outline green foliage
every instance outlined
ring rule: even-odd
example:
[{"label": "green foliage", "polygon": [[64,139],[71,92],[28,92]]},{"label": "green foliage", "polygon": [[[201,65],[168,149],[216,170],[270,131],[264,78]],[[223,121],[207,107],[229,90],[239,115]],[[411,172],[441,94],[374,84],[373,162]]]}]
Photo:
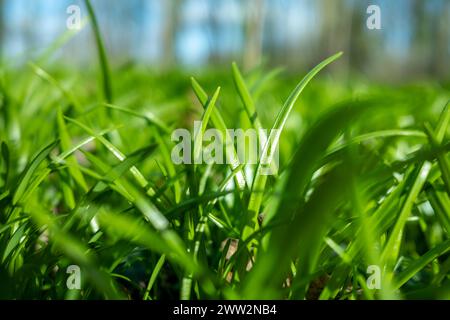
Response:
[{"label": "green foliage", "polygon": [[[450,292],[450,209],[449,124],[448,91],[432,82],[422,86],[390,86],[351,81],[348,86],[326,77],[327,70],[311,82],[318,72],[342,54],[338,54],[321,62],[296,86],[301,76],[294,77],[275,71],[256,70],[248,77],[233,63],[231,72],[216,71],[199,73],[199,82],[178,71],[158,74],[132,66],[110,71],[92,6],[86,0],[98,45],[101,80],[97,85],[95,73],[52,66],[46,61],[51,52],[22,68],[1,68],[0,77],[0,298],[79,299],[119,298],[130,299],[198,299],[223,298],[330,299],[447,298]],[[280,167],[277,175],[263,176],[259,165],[231,164],[173,164],[170,155],[172,149],[171,132],[176,128],[192,128],[194,120],[203,120],[202,134],[207,128],[216,128],[227,138],[227,129],[272,128],[283,130],[272,142],[280,146]],[[67,289],[68,265],[81,266],[82,286],[80,291]],[[366,282],[369,265],[380,266],[382,288],[370,289]],[[233,161],[238,146],[231,144],[224,147]],[[194,155],[200,153],[201,139],[194,135]],[[97,100],[96,91],[103,91],[104,101]]]}]

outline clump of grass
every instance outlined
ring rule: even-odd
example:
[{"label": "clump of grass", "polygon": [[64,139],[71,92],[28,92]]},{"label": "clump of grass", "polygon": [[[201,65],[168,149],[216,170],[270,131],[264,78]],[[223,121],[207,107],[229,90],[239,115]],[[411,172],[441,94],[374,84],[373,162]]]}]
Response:
[{"label": "clump of grass", "polygon": [[[98,26],[91,5],[87,2],[98,45],[102,78],[99,87],[105,97],[99,102],[94,93],[83,90],[95,75],[87,74],[85,80],[68,70],[47,68],[44,58],[22,70],[2,67],[0,82],[0,140],[0,268],[0,298],[59,299],[63,298],[188,299],[230,298],[324,299],[449,298],[450,242],[449,120],[448,91],[430,84],[427,90],[370,85],[365,98],[345,99],[354,92],[340,84],[313,77],[342,54],[337,54],[320,63],[295,86],[292,79],[275,72],[253,79],[245,77],[234,63],[231,72],[201,75],[202,82],[179,74],[160,76],[144,73],[139,69],[120,70],[128,76],[110,73]],[[279,145],[281,165],[277,176],[260,175],[260,166],[244,165],[231,161],[229,165],[174,165],[170,159],[172,129],[192,126],[194,119],[203,120],[204,128],[215,128],[226,136],[228,128],[282,128],[281,135],[269,140]],[[68,290],[66,268],[74,264],[81,267],[82,290]],[[381,288],[373,289],[366,284],[368,266],[378,266],[381,271]],[[115,77],[115,101],[112,105],[111,77]],[[226,145],[228,155],[236,155],[236,145]],[[223,89],[208,90],[220,83]],[[148,87],[159,88],[149,95]]]}]

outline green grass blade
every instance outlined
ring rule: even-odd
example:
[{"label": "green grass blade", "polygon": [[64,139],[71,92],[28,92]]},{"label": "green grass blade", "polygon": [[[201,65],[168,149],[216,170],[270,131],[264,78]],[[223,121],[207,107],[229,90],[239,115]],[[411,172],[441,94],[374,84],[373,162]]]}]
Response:
[{"label": "green grass blade", "polygon": [[157,143],[160,147],[161,153],[163,160],[168,172],[169,179],[173,181],[173,190],[175,197],[175,203],[180,203],[182,194],[182,189],[180,179],[177,175],[176,170],[171,158],[169,149],[160,133],[154,129]]},{"label": "green grass blade", "polygon": [[232,70],[234,83],[244,106],[244,108],[254,128],[254,129],[258,130],[262,129],[261,123],[257,115],[257,112],[253,100],[241,74],[237,65],[234,61],[232,64]]},{"label": "green grass blade", "polygon": [[56,146],[58,142],[57,141],[50,144],[37,153],[37,154],[33,159],[28,165],[23,174],[18,184],[13,197],[12,204],[16,205],[21,199],[29,185],[31,179],[33,175],[36,171],[39,166]]},{"label": "green grass blade", "polygon": [[[262,284],[266,289],[270,282],[272,289],[278,281],[283,281],[282,276],[287,274],[281,272],[275,277],[271,271],[275,269],[287,272],[291,258],[295,255],[298,245],[300,236],[306,237],[303,243],[313,246],[318,244],[311,241],[323,232],[318,230],[324,226],[320,224],[320,217],[329,213],[336,204],[342,188],[337,188],[336,176],[330,180],[328,188],[323,187],[323,194],[330,197],[330,201],[318,199],[310,203],[310,209],[298,209],[306,192],[307,186],[316,168],[318,161],[325,153],[328,147],[340,132],[351,124],[362,113],[372,107],[374,103],[362,102],[346,104],[335,109],[321,117],[313,127],[309,129],[301,141],[292,161],[288,178],[284,186],[283,196],[288,197],[289,201],[281,200],[273,219],[284,224],[272,231],[269,247],[256,263],[250,275],[245,287],[244,295],[251,297],[263,291]],[[306,261],[302,261],[306,265],[314,260],[312,256]],[[314,255],[314,250],[310,250],[309,254]],[[293,201],[292,195],[295,196],[296,201]],[[275,248],[283,248],[282,252]],[[310,222],[309,227],[306,221]],[[271,290],[267,290],[269,295]]]},{"label": "green grass blade", "polygon": [[439,191],[433,186],[429,186],[426,190],[427,197],[443,229],[446,231],[448,236],[450,237],[450,202],[445,192]]},{"label": "green grass blade", "polygon": [[166,255],[165,257],[164,253],[157,262],[157,263],[155,266],[151,275],[148,283],[146,289],[143,299],[144,301],[149,299],[150,297],[150,292],[155,282],[158,275],[164,264]]},{"label": "green grass blade", "polygon": [[97,47],[98,55],[102,76],[102,82],[103,92],[104,98],[107,103],[113,103],[113,94],[111,80],[110,70],[105,48],[102,39],[100,30],[95,13],[90,0],[84,0],[86,5],[91,22],[94,34]]},{"label": "green grass blade", "polygon": [[[438,162],[441,172],[441,176],[447,191],[449,198],[450,196],[450,162],[445,154],[439,153],[437,156]],[[431,145],[435,148],[439,148],[441,143],[435,135],[433,131],[433,130],[429,124],[425,124],[425,129],[430,141]]]},{"label": "green grass blade", "polygon": [[436,130],[436,140],[441,144],[444,140],[449,127],[450,119],[450,101],[448,101],[441,114]]},{"label": "green grass blade", "polygon": [[301,93],[310,81],[325,67],[339,58],[343,54],[340,52],[323,61],[310,71],[300,82],[290,95],[277,116],[262,153],[262,157],[259,161],[252,186],[248,209],[248,216],[247,218],[249,222],[244,228],[242,237],[245,239],[253,232],[258,225],[257,220],[262,202],[265,187],[267,179],[267,175],[263,171],[262,163],[271,164],[272,162],[273,153],[279,143],[280,134],[284,127],[288,117],[293,108],[296,101]]},{"label": "green grass blade", "polygon": [[427,265],[440,256],[445,254],[450,251],[450,238],[437,246],[433,248],[416,260],[404,271],[395,277],[394,288],[397,289],[402,286],[422,269]]},{"label": "green grass blade", "polygon": [[[232,141],[224,121],[217,108],[214,108],[211,115],[211,120],[215,128],[221,132],[222,136],[226,137],[225,140],[225,145],[227,159],[230,165],[232,171],[236,169],[240,165],[234,145],[226,143],[226,141]],[[208,102],[208,95],[194,78],[191,78],[192,87],[197,97],[205,109]],[[242,170],[241,170],[235,174],[235,181],[237,185],[240,190],[244,190],[246,186],[246,182],[244,174]]]},{"label": "green grass blade", "polygon": [[428,162],[425,162],[416,172],[415,177],[401,211],[397,218],[396,222],[393,229],[390,234],[386,244],[382,251],[381,258],[383,265],[387,265],[389,268],[393,268],[398,257],[402,240],[403,232],[406,222],[410,214],[415,202],[427,179],[432,165]]},{"label": "green grass blade", "polygon": [[201,128],[199,128],[199,131],[194,134],[194,150],[193,155],[194,163],[197,163],[195,159],[199,159],[203,148],[202,139],[206,130],[210,117],[215,108],[216,102],[220,93],[220,87],[218,87],[215,92],[211,99],[210,99],[206,105],[202,119]]},{"label": "green grass blade", "polygon": [[[58,125],[60,142],[61,142],[62,151],[66,151],[70,149],[72,142],[65,123],[63,114],[60,108],[57,115],[57,123]],[[68,166],[68,170],[73,179],[77,182],[82,189],[86,192],[88,188],[87,184],[79,168],[79,164],[74,156],[69,156],[66,160]]]}]

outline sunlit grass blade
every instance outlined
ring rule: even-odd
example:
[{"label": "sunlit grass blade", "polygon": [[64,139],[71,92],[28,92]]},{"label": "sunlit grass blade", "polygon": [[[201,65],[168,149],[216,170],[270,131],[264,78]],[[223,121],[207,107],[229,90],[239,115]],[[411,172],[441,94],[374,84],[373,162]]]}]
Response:
[{"label": "sunlit grass blade", "polygon": [[232,62],[232,70],[234,83],[244,106],[244,108],[255,130],[259,130],[263,128],[257,114],[257,112],[252,98],[236,63]]},{"label": "sunlit grass blade", "polygon": [[160,271],[164,264],[166,255],[165,257],[164,253],[160,258],[156,264],[154,269],[152,273],[148,283],[146,289],[143,299],[143,300],[147,300],[150,299],[150,292],[153,286]]},{"label": "sunlit grass blade", "polygon": [[11,161],[9,148],[7,143],[3,141],[1,144],[1,149],[0,176],[0,190],[1,190],[7,186],[9,181],[10,173],[10,167]]},{"label": "sunlit grass blade", "polygon": [[[441,174],[442,179],[448,195],[450,198],[450,162],[445,154],[441,153],[440,152],[437,156],[438,162],[440,168]],[[440,147],[441,142],[440,142],[436,136],[435,137],[434,131],[429,124],[425,124],[425,129],[429,139],[432,146],[436,148]]]},{"label": "sunlit grass blade", "polygon": [[37,76],[50,84],[59,90],[69,103],[71,103],[77,112],[81,113],[83,110],[80,104],[77,99],[73,94],[72,92],[64,88],[57,80],[44,70],[32,62],[27,63],[33,71]]},{"label": "sunlit grass blade", "polygon": [[443,228],[447,233],[450,238],[450,202],[448,197],[445,192],[437,190],[434,186],[430,186],[426,191],[429,201],[437,217]]},{"label": "sunlit grass blade", "polygon": [[29,185],[31,179],[33,175],[38,168],[41,163],[47,158],[50,153],[57,145],[58,141],[57,141],[50,144],[41,150],[30,162],[27,167],[24,171],[15,191],[12,202],[13,204],[17,204],[20,201]]},{"label": "sunlit grass blade", "polygon": [[424,185],[427,179],[431,166],[430,162],[426,162],[417,169],[407,197],[398,216],[393,229],[390,233],[381,255],[383,266],[387,266],[389,275],[385,277],[386,281],[390,281],[390,276],[399,255],[404,229],[407,219],[409,216],[416,200]]},{"label": "sunlit grass blade", "polygon": [[[59,132],[59,136],[61,144],[62,150],[63,152],[69,150],[72,144],[72,142],[65,123],[63,114],[60,108],[57,115],[57,121]],[[66,160],[68,166],[68,170],[73,178],[85,192],[88,190],[87,184],[79,168],[79,164],[74,156],[69,156]]]},{"label": "sunlit grass blade", "polygon": [[103,42],[101,35],[100,28],[93,8],[90,0],[84,0],[90,19],[97,47],[98,55],[102,77],[102,85],[104,98],[107,103],[113,103],[113,94],[111,80],[110,70],[105,48]]},{"label": "sunlit grass blade", "polygon": [[[224,141],[221,142],[225,144],[225,150],[227,158],[228,163],[230,163],[231,170],[236,169],[240,165],[239,161],[237,157],[237,153],[235,149],[233,144],[225,143],[228,141],[232,141],[224,121],[217,108],[214,108],[211,115],[211,120],[215,128],[220,131],[223,137],[226,137]],[[208,102],[208,95],[194,78],[191,78],[192,87],[197,97],[205,109]],[[246,184],[244,174],[242,170],[241,170],[235,174],[235,180],[240,190],[245,190]]]},{"label": "sunlit grass blade", "polygon": [[161,135],[158,131],[154,129],[157,142],[161,151],[161,154],[168,172],[169,178],[173,181],[172,185],[175,198],[175,203],[180,203],[182,195],[182,190],[181,183],[172,160],[171,157],[169,148]]},{"label": "sunlit grass blade", "polygon": [[206,130],[210,117],[214,110],[216,102],[220,93],[220,87],[218,87],[212,97],[206,105],[203,116],[201,122],[201,127],[197,129],[199,131],[194,133],[194,148],[193,155],[194,163],[197,163],[200,158],[201,153],[203,149],[203,142],[202,140]]},{"label": "sunlit grass blade", "polygon": [[[332,178],[328,187],[321,189],[323,196],[331,197],[329,201],[314,198],[314,202],[309,202],[310,209],[302,208],[303,198],[318,161],[325,153],[328,147],[340,132],[352,123],[363,112],[373,106],[373,102],[365,101],[343,105],[322,116],[313,127],[311,127],[301,141],[292,161],[288,178],[284,186],[284,197],[288,197],[289,201],[281,200],[273,219],[283,224],[272,231],[268,247],[259,259],[251,273],[245,287],[244,296],[254,297],[255,292],[261,292],[263,283],[268,295],[272,295],[277,283],[283,280],[289,266],[290,259],[294,258],[300,242],[300,237],[303,238],[303,245],[308,244],[310,250],[303,249],[304,259],[309,254],[311,259],[302,262],[303,266],[308,269],[302,272],[309,272],[308,263],[313,263],[317,248],[318,236],[322,234],[324,225],[320,223],[321,216],[325,221],[325,215],[330,213],[341,195],[338,191],[336,177]],[[276,277],[270,272],[274,269],[283,270]],[[282,252],[273,248],[283,248]]]},{"label": "sunlit grass blade", "polygon": [[248,223],[244,228],[242,236],[245,240],[249,235],[257,226],[257,219],[263,199],[267,176],[263,171],[264,171],[262,164],[271,164],[273,155],[279,143],[280,135],[293,108],[297,100],[301,93],[310,81],[325,67],[340,57],[343,53],[339,53],[330,57],[319,64],[306,75],[292,92],[279,112],[263,149],[262,156],[259,160],[256,173],[251,188],[251,194],[249,202],[247,218]]},{"label": "sunlit grass blade", "polygon": [[418,259],[413,262],[407,269],[396,276],[394,282],[394,289],[398,289],[419,272],[423,268],[430,263],[435,259],[444,254],[450,251],[450,238],[437,246],[433,248],[424,254]]}]

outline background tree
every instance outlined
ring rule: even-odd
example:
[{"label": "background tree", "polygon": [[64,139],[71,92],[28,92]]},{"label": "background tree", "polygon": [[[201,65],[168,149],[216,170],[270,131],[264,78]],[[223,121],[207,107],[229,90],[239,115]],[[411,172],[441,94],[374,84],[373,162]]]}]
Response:
[{"label": "background tree", "polygon": [[251,1],[247,1],[245,6],[246,12],[245,35],[244,62],[244,67],[248,69],[253,67],[257,65],[261,62],[262,54],[262,49],[263,33],[264,23],[265,7],[266,5],[265,0],[255,0]]},{"label": "background tree", "polygon": [[176,61],[176,46],[177,34],[181,20],[181,12],[184,2],[183,0],[160,0],[163,8],[164,16],[162,31],[163,32],[162,39],[162,67],[167,68],[173,66]]}]

